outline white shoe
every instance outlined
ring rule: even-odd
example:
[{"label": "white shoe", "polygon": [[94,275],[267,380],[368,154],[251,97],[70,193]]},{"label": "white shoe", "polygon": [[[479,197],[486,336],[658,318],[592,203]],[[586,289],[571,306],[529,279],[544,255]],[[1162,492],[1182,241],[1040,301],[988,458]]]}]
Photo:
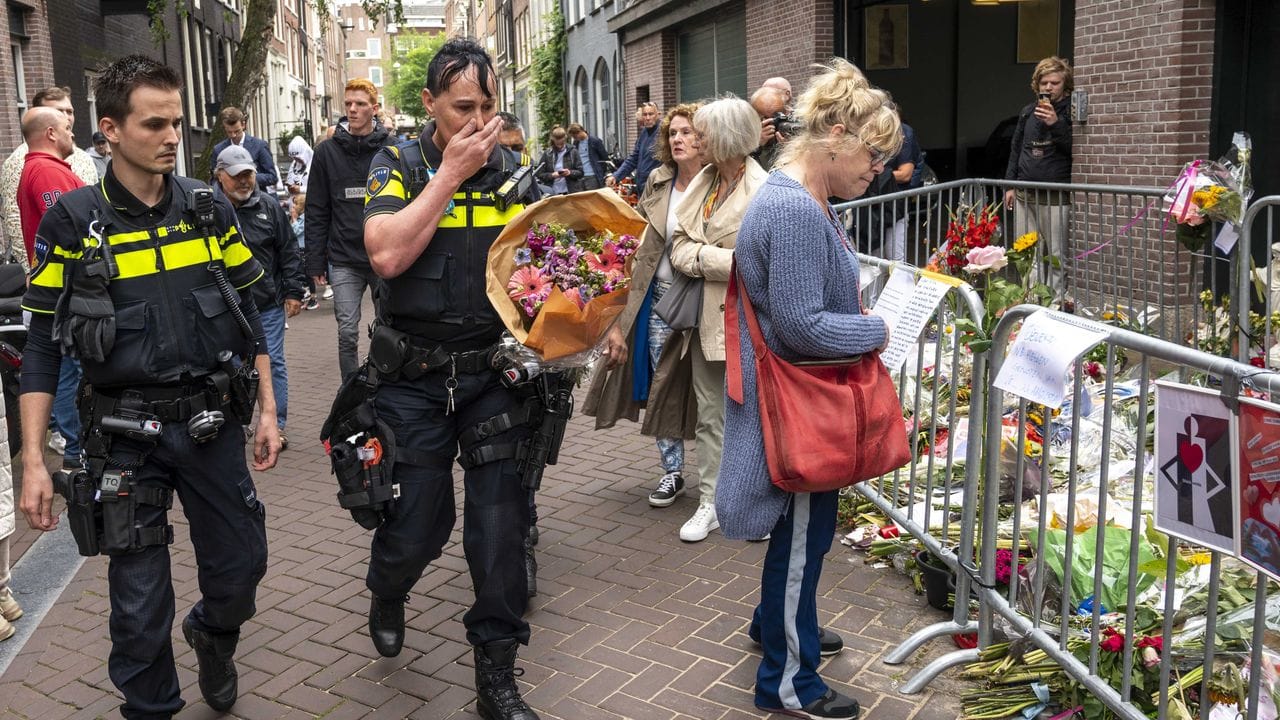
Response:
[{"label": "white shoe", "polygon": [[15,621],[23,616],[23,611],[19,604],[13,596],[10,588],[4,588],[0,593],[0,617],[7,621]]},{"label": "white shoe", "polygon": [[706,502],[699,504],[698,508],[693,515],[682,527],[679,534],[680,539],[685,542],[698,542],[704,540],[712,530],[717,529],[719,525],[714,505]]},{"label": "white shoe", "polygon": [[322,295],[322,299],[333,299],[334,293],[331,286],[326,286],[326,287]]},{"label": "white shoe", "polygon": [[64,454],[66,446],[66,439],[56,430],[51,433],[47,446],[57,454]]}]

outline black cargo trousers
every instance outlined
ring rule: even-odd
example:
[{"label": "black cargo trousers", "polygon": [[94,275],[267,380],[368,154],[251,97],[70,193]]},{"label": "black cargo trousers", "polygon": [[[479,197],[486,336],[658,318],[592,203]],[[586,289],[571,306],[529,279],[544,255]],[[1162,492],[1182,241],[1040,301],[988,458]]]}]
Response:
[{"label": "black cargo trousers", "polygon": [[[197,446],[188,433],[185,422],[166,422],[156,444],[113,437],[109,467],[142,463],[133,470],[135,483],[174,490],[188,522],[197,568],[201,595],[189,613],[194,628],[213,634],[238,634],[241,625],[255,614],[256,587],[266,572],[267,555],[265,508],[259,500],[245,460],[245,435],[238,424],[228,421],[213,439]],[[168,545],[152,545],[137,551],[110,556],[108,574],[111,611],[109,625],[112,644],[108,665],[109,676],[125,697],[120,711],[125,718],[169,718],[183,707],[171,639],[176,612]],[[138,503],[135,518],[136,526],[154,527],[166,524],[165,509]]]},{"label": "black cargo trousers", "polygon": [[[397,444],[435,460],[429,468],[396,460],[392,481],[400,484],[400,495],[385,521],[374,533],[366,585],[375,596],[388,599],[407,596],[430,562],[439,558],[456,522],[453,477],[454,458],[459,454],[459,435],[484,420],[520,408],[521,400],[501,382],[498,372],[487,369],[477,373],[457,372],[451,413],[446,385],[451,373],[447,368],[410,380],[385,381],[378,387],[375,404],[379,417],[394,430]],[[463,544],[476,600],[463,618],[469,644],[477,646],[512,638],[527,645],[530,630],[523,617],[527,604],[524,541],[529,525],[529,495],[518,472],[519,460],[509,457],[465,470]],[[532,429],[523,425],[485,440],[481,444],[511,444],[531,435]]]}]

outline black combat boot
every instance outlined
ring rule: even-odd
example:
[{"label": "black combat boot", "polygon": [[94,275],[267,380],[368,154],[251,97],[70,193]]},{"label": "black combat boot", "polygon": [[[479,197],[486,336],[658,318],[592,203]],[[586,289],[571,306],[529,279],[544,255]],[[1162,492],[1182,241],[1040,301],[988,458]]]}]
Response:
[{"label": "black combat boot", "polygon": [[531,598],[537,595],[537,563],[531,537],[526,537],[524,544],[525,567],[527,586],[527,596]]},{"label": "black combat boot", "polygon": [[237,685],[238,675],[233,658],[238,640],[238,633],[226,634],[214,634],[195,629],[189,616],[183,621],[183,633],[187,643],[194,649],[198,662],[198,682],[201,693],[208,706],[218,712],[226,712],[234,705],[238,694]]},{"label": "black combat boot", "polygon": [[377,651],[384,657],[396,657],[400,652],[403,644],[405,632],[404,607],[407,597],[400,597],[388,599],[373,596],[369,613],[368,627],[370,636]]},{"label": "black combat boot", "polygon": [[486,720],[539,720],[539,716],[524,702],[519,693],[515,678],[523,674],[523,670],[514,668],[518,645],[517,640],[502,640],[473,648],[476,670],[477,713]]}]

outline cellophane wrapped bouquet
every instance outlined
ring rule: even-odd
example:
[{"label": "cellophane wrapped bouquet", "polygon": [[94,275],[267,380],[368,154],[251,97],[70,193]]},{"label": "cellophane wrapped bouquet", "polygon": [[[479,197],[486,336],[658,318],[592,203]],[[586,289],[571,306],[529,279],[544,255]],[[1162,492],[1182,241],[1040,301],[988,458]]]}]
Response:
[{"label": "cellophane wrapped bouquet", "polygon": [[1175,237],[1187,249],[1197,253],[1210,242],[1213,222],[1232,224],[1238,233],[1252,192],[1250,173],[1251,140],[1245,132],[1234,135],[1232,148],[1219,161],[1211,162],[1198,159],[1188,163],[1164,199],[1165,210],[1176,224]]},{"label": "cellophane wrapped bouquet", "polygon": [[626,305],[633,259],[647,223],[610,189],[547,198],[530,206],[509,222],[489,251],[486,291],[511,336],[528,351],[522,358],[548,368],[584,367],[594,360],[605,335]]}]

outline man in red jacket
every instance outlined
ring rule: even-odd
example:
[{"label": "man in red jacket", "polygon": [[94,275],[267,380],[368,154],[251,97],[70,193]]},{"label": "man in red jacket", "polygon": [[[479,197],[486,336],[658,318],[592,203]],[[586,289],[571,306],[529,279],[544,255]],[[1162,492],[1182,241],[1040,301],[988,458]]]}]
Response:
[{"label": "man in red jacket", "polygon": [[[67,161],[75,149],[73,133],[71,129],[72,118],[60,109],[47,106],[36,106],[23,115],[21,127],[28,149],[17,189],[17,201],[26,253],[34,273],[42,269],[51,249],[46,238],[36,239],[37,227],[48,210],[65,194],[84,185]],[[62,448],[64,467],[78,467],[81,462],[80,432],[81,425],[75,399],[81,376],[80,363],[68,356],[61,365],[53,409],[54,427],[66,443]]]},{"label": "man in red jacket", "polygon": [[33,267],[37,266],[49,248],[34,249],[36,229],[47,210],[54,205],[63,194],[80,187],[84,184],[75,174],[66,160],[75,149],[74,138],[68,117],[59,110],[43,106],[29,109],[22,118],[22,132],[29,149],[18,187],[18,203],[25,247]]}]

